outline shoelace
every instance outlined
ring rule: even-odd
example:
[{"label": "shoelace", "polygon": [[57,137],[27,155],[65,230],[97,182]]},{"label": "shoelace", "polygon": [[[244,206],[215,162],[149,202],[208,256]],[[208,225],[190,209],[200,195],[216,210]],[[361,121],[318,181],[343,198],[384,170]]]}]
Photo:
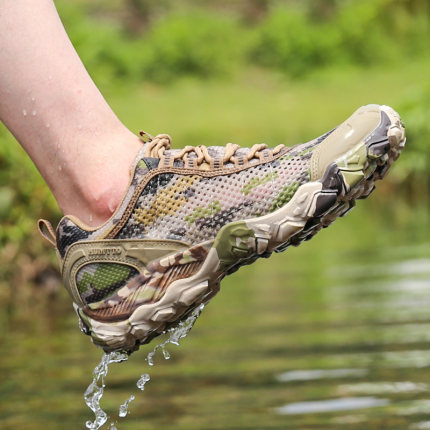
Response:
[{"label": "shoelace", "polygon": [[[154,137],[145,132],[140,132],[142,139],[147,145],[146,149],[145,156],[159,158],[161,161],[161,166],[173,166],[175,160],[183,160],[185,167],[199,167],[203,169],[214,168],[221,168],[227,163],[231,162],[237,167],[243,166],[256,157],[261,161],[269,160],[286,146],[281,144],[270,150],[267,145],[263,143],[253,145],[248,152],[248,153],[242,156],[237,156],[236,152],[240,149],[239,145],[228,142],[224,149],[224,153],[222,157],[214,157],[210,155],[207,147],[203,145],[193,146],[185,146],[178,154],[166,153],[167,150],[171,149],[171,137],[166,134],[160,134]],[[189,158],[190,153],[194,153],[197,157]]]}]

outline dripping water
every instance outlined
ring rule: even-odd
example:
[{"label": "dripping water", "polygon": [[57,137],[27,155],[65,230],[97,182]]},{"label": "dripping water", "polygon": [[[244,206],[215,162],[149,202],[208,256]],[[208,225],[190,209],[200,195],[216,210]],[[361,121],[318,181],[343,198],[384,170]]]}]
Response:
[{"label": "dripping water", "polygon": [[105,379],[107,375],[109,366],[112,363],[116,363],[128,360],[127,354],[123,352],[111,352],[111,353],[103,355],[100,362],[93,371],[93,379],[85,392],[84,397],[87,406],[93,411],[95,418],[93,422],[89,420],[86,423],[86,427],[91,430],[97,430],[104,424],[105,424],[108,418],[106,412],[101,409],[100,402],[104,392],[105,384]]},{"label": "dripping water", "polygon": [[161,350],[163,356],[166,360],[170,359],[170,354],[165,347],[169,344],[179,346],[180,339],[185,338],[193,326],[196,320],[201,313],[204,308],[203,304],[193,311],[187,319],[181,322],[175,327],[168,330],[167,332],[169,336],[166,340],[155,346],[153,350],[148,354],[146,360],[150,366],[154,366],[154,356],[157,351]]},{"label": "dripping water", "polygon": [[142,374],[138,381],[137,380],[136,386],[142,391],[144,391],[145,384],[150,380],[150,375],[148,374]]},{"label": "dripping water", "polygon": [[128,407],[129,403],[135,399],[135,397],[136,396],[132,395],[119,407],[119,417],[123,418],[124,417],[128,414]]},{"label": "dripping water", "polygon": [[[106,423],[109,417],[105,411],[101,408],[100,403],[105,387],[105,381],[110,363],[118,363],[129,360],[127,352],[112,352],[103,355],[100,362],[93,371],[93,379],[84,394],[84,398],[87,405],[93,412],[95,416],[94,421],[87,420],[86,427],[91,430],[98,430]],[[179,346],[179,341],[187,336],[199,316],[204,308],[204,304],[202,304],[192,312],[185,320],[178,323],[178,325],[167,330],[168,338],[155,346],[153,350],[147,354],[146,360],[149,366],[154,366],[154,356],[159,349],[166,360],[170,359],[170,354],[165,347],[169,344]],[[131,402],[136,398],[132,394],[124,403],[120,405],[118,417],[122,418],[126,417],[129,413],[128,409]],[[139,390],[143,391],[147,382],[150,381],[150,374],[144,373],[139,378],[136,385]],[[110,430],[118,430],[114,423],[110,423]]]}]

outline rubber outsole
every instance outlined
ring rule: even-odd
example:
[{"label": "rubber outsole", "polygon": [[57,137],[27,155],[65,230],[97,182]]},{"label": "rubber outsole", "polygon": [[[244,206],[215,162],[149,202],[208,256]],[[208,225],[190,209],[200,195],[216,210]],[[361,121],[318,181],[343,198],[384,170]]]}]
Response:
[{"label": "rubber outsole", "polygon": [[[94,319],[92,310],[75,308],[81,320],[81,329],[92,336],[94,342],[103,348],[106,352],[121,349],[130,353],[176,324],[203,303],[207,303],[219,290],[219,284],[222,278],[244,265],[249,264],[261,257],[268,257],[273,252],[282,252],[291,245],[296,246],[312,237],[321,229],[328,226],[337,218],[346,215],[354,206],[356,199],[363,199],[370,195],[375,188],[374,182],[383,178],[392,164],[398,157],[405,144],[405,131],[398,114],[390,107],[380,106],[381,120],[377,128],[364,140],[330,164],[321,179],[301,185],[292,198],[286,205],[267,215],[257,218],[229,223],[219,231],[214,241],[208,241],[195,246],[191,250],[197,249],[201,264],[192,276],[172,281],[162,298],[154,303],[148,303],[138,306],[127,319],[120,321],[102,321]],[[177,268],[181,259],[169,256],[159,260],[154,266],[154,276],[158,275],[156,267],[164,267]]]}]

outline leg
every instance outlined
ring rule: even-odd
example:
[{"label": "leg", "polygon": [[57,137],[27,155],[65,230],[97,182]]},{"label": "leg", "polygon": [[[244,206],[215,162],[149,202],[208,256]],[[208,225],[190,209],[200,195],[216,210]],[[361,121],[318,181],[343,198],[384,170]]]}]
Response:
[{"label": "leg", "polygon": [[129,179],[129,168],[141,145],[140,140],[121,123],[110,108],[88,74],[72,45],[62,25],[52,0],[3,0],[0,13],[0,118],[10,130],[32,159],[52,191],[61,210],[66,214],[74,215],[90,225],[99,225],[109,218],[119,203],[127,187]]}]

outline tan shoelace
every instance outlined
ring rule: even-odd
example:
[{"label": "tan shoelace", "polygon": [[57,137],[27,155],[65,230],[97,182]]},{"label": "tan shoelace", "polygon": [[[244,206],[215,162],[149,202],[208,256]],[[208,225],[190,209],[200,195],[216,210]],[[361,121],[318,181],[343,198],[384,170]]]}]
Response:
[{"label": "tan shoelace", "polygon": [[[207,147],[203,145],[194,146],[186,146],[181,151],[176,154],[166,153],[171,147],[171,139],[169,135],[165,134],[160,134],[154,137],[145,132],[140,132],[142,139],[147,144],[145,155],[147,157],[160,158],[160,167],[170,166],[174,166],[174,161],[179,159],[183,160],[185,168],[199,168],[205,170],[217,168],[221,168],[227,163],[231,162],[237,167],[246,166],[252,159],[257,158],[261,161],[269,161],[286,146],[281,144],[270,150],[266,144],[254,144],[246,154],[238,157],[236,153],[240,148],[239,144],[227,143],[222,157],[214,157],[210,155]],[[192,158],[188,157],[190,153],[195,153],[196,157]]]}]

